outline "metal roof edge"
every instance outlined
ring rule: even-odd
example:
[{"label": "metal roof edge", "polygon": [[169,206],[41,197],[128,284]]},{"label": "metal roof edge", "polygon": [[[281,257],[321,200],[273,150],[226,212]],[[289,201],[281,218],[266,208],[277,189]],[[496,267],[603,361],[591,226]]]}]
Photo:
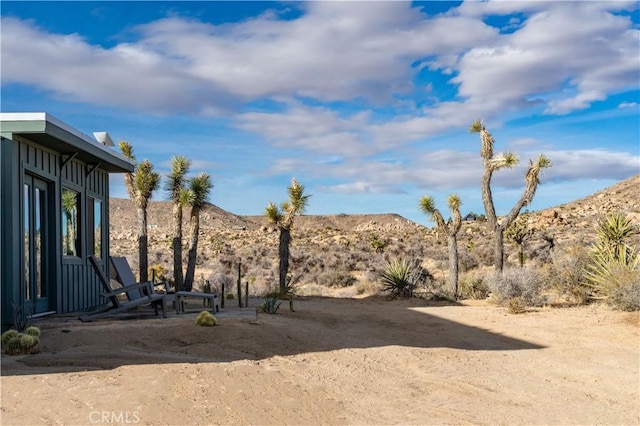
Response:
[{"label": "metal roof edge", "polygon": [[104,145],[93,138],[48,113],[42,112],[10,113],[0,112],[0,122],[5,121],[45,121],[45,129],[47,124],[51,124],[89,144],[103,151],[105,154],[113,156],[120,160],[135,166],[135,163],[119,152]]}]

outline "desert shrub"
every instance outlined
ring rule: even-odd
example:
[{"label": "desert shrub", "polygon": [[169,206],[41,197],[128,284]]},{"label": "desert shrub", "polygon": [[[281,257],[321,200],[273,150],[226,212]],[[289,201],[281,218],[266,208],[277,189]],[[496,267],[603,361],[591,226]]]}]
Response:
[{"label": "desert shrub", "polygon": [[550,288],[556,291],[561,298],[568,298],[573,302],[579,304],[586,304],[590,297],[591,289],[587,284],[587,280],[585,270],[589,262],[589,258],[588,253],[584,247],[579,246],[575,246],[570,248],[567,252],[557,255],[547,269],[547,277]]},{"label": "desert shrub", "polygon": [[527,305],[523,299],[522,297],[516,297],[509,299],[507,302],[507,308],[509,312],[510,313],[514,314],[518,314],[525,313],[527,309]]},{"label": "desert shrub", "polygon": [[613,288],[608,297],[607,302],[613,308],[625,311],[635,311],[640,310],[640,280],[637,276],[635,282],[632,282],[627,285],[621,285]]},{"label": "desert shrub", "polygon": [[540,306],[547,302],[542,293],[545,289],[545,283],[544,276],[539,270],[527,267],[519,268],[507,268],[503,272],[492,275],[489,281],[489,287],[496,302],[503,305],[511,299],[520,297],[527,306]]},{"label": "desert shrub", "polygon": [[356,293],[359,295],[367,294],[371,295],[376,294],[381,290],[379,285],[377,284],[375,280],[359,281],[356,287]]},{"label": "desert shrub", "polygon": [[462,251],[459,255],[458,260],[460,272],[466,272],[474,269],[478,267],[478,259],[466,251]]},{"label": "desert shrub", "polygon": [[167,280],[168,269],[163,265],[159,263],[151,265],[148,268],[148,276],[150,277],[154,277],[157,283],[158,282],[162,282]]},{"label": "desert shrub", "polygon": [[214,326],[218,323],[216,319],[210,312],[206,311],[201,311],[198,315],[196,319],[196,325],[201,326]]},{"label": "desert shrub", "polygon": [[281,304],[277,295],[269,295],[271,296],[265,297],[260,307],[261,311],[268,314],[276,314]]},{"label": "desert shrub", "polygon": [[214,288],[218,289],[221,291],[224,285],[225,290],[228,291],[232,288],[234,284],[234,280],[230,276],[220,272],[214,274],[211,278],[210,282]]},{"label": "desert shrub", "polygon": [[371,249],[375,252],[383,252],[388,245],[389,245],[389,241],[375,233],[371,233],[368,237],[369,244]]},{"label": "desert shrub", "polygon": [[485,299],[489,296],[490,291],[488,285],[484,281],[482,277],[475,276],[470,274],[460,276],[458,290],[460,298],[465,299],[474,299],[478,300]]},{"label": "desert shrub", "polygon": [[348,287],[353,285],[358,281],[349,271],[343,270],[332,270],[330,271],[326,271],[320,274],[316,278],[316,282],[320,285],[328,287]]},{"label": "desert shrub", "polygon": [[227,300],[231,300],[235,299],[235,297],[234,293],[230,291],[231,292],[226,293],[225,297]]}]

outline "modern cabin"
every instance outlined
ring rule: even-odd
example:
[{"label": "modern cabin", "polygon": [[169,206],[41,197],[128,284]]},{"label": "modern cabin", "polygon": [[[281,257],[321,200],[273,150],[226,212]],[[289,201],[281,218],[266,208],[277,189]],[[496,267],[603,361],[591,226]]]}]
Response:
[{"label": "modern cabin", "polygon": [[87,257],[93,253],[100,259],[106,273],[109,250],[109,174],[134,171],[134,164],[112,147],[113,143],[106,132],[94,133],[94,139],[46,113],[0,113],[0,221],[1,239],[0,252],[1,322],[3,330],[15,324],[16,315],[36,317],[52,313],[66,313],[88,310],[106,303],[100,295],[101,287]]}]

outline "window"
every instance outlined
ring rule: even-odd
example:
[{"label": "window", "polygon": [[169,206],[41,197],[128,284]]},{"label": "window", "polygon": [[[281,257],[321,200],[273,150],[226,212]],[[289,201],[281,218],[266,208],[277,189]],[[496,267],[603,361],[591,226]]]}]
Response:
[{"label": "window", "polygon": [[78,227],[79,205],[79,193],[67,188],[63,188],[62,193],[62,248],[64,256],[79,256],[79,231]]},{"label": "window", "polygon": [[89,249],[96,257],[101,258],[102,240],[102,200],[91,197],[87,197],[87,201],[88,229],[93,230],[87,233],[88,245]]}]

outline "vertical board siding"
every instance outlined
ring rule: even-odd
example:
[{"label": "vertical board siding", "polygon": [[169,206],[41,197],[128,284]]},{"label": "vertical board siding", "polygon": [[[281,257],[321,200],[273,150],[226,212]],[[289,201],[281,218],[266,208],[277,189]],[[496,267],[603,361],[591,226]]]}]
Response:
[{"label": "vertical board siding", "polygon": [[[103,170],[95,169],[87,176],[87,166],[83,163],[74,159],[68,162],[61,170],[62,158],[60,154],[43,149],[26,140],[19,140],[19,162],[28,166],[30,171],[36,174],[40,173],[49,180],[53,180],[53,194],[59,198],[63,186],[68,186],[80,192],[79,229],[81,241],[79,258],[63,259],[60,247],[56,247],[53,267],[58,269],[59,273],[52,274],[61,278],[50,291],[61,296],[54,308],[58,313],[66,313],[87,310],[105,304],[105,299],[99,295],[104,291],[93,269],[86,259],[88,253],[86,233],[92,231],[87,222],[87,192],[103,200],[102,231],[103,238],[106,242],[105,249],[102,254],[104,263],[108,258],[108,246],[109,232],[107,211],[108,213],[109,174]],[[53,221],[61,221],[61,212],[52,212]],[[58,234],[54,239],[61,241],[61,231],[57,224]],[[57,199],[51,207],[60,206]]]}]

